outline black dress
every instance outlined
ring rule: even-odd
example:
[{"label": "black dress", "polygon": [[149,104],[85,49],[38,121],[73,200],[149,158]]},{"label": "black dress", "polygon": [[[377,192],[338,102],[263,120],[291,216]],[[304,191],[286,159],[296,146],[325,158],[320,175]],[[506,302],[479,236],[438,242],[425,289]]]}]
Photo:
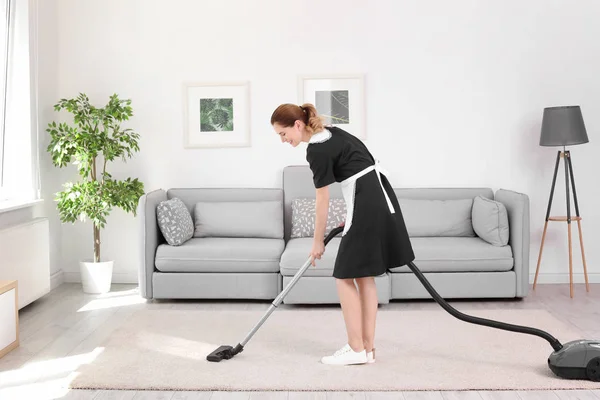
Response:
[{"label": "black dress", "polygon": [[342,279],[378,276],[385,273],[387,269],[405,265],[414,260],[414,253],[397,198],[389,181],[379,167],[378,163],[361,140],[340,128],[327,126],[325,130],[312,136],[307,148],[306,158],[312,171],[315,188],[320,188],[336,182],[341,182],[347,209],[346,223],[334,266],[333,277]]}]

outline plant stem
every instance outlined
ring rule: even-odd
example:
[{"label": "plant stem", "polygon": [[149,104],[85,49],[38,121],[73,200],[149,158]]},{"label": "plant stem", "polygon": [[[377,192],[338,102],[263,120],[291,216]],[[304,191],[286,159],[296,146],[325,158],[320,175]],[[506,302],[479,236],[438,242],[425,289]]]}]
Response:
[{"label": "plant stem", "polygon": [[[94,262],[100,262],[100,230],[98,226],[94,222],[93,227],[94,249]],[[92,157],[92,180],[96,180],[97,173],[96,172],[96,157]]]},{"label": "plant stem", "polygon": [[100,260],[100,231],[99,227],[95,224],[93,225],[94,243],[94,262],[99,262]]}]

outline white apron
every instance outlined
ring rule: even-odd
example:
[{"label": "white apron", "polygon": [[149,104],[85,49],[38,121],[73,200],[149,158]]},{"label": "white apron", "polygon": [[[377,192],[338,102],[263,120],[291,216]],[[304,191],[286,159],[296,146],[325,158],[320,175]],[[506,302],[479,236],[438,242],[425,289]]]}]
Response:
[{"label": "white apron", "polygon": [[351,227],[354,210],[354,204],[356,181],[361,177],[373,170],[375,170],[388,205],[391,213],[394,214],[395,210],[386,190],[383,185],[381,178],[381,174],[389,176],[388,172],[381,167],[379,160],[376,160],[374,165],[368,167],[346,179],[341,182],[342,193],[346,204],[347,211],[344,229],[341,236],[344,236]]}]

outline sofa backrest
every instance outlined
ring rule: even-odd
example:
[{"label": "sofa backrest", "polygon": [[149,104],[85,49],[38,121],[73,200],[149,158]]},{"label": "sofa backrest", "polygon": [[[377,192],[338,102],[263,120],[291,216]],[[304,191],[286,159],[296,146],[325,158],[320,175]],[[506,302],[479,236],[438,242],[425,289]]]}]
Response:
[{"label": "sofa backrest", "polygon": [[[283,229],[283,190],[278,188],[172,188],[167,191],[167,199],[177,198],[181,199],[188,209],[195,224],[195,230],[194,237],[213,236],[258,237],[269,237],[273,238],[282,237]],[[195,212],[197,203],[205,203],[199,208],[206,211],[200,218],[204,225],[200,226]],[[238,205],[230,203],[248,203]],[[256,205],[249,204],[256,201]]]},{"label": "sofa backrest", "polygon": [[494,198],[493,190],[490,188],[452,188],[394,188],[394,191],[399,199],[415,199],[438,200],[446,200],[471,199],[479,195],[492,199]]},{"label": "sofa backrest", "polygon": [[[283,169],[283,193],[284,215],[284,231],[285,239],[288,240],[291,234],[292,216],[292,200],[299,197],[308,198],[315,198],[315,190],[312,178],[312,173],[309,167],[305,165],[299,165],[297,166],[288,166]],[[403,199],[428,200],[451,200],[472,199],[479,195],[493,200],[494,196],[492,188],[475,188],[394,188],[394,191],[402,207]],[[422,224],[417,219],[406,216],[405,217],[409,231],[430,232],[437,232],[436,228],[431,229],[428,225],[432,223],[423,219]],[[334,183],[330,188],[330,198],[343,198],[340,183]],[[465,229],[459,227],[456,234],[466,234]],[[457,204],[457,209],[460,209],[461,205]],[[419,212],[419,216],[423,215]]]}]

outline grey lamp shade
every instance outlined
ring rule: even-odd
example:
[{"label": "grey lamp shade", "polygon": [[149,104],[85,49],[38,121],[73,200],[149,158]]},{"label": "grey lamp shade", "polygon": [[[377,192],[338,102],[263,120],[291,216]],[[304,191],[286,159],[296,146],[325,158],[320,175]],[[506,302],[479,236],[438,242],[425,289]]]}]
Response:
[{"label": "grey lamp shade", "polygon": [[582,144],[589,142],[584,122],[581,111],[580,106],[561,106],[557,107],[548,107],[544,109],[541,131],[540,142],[540,146],[562,146]]}]

